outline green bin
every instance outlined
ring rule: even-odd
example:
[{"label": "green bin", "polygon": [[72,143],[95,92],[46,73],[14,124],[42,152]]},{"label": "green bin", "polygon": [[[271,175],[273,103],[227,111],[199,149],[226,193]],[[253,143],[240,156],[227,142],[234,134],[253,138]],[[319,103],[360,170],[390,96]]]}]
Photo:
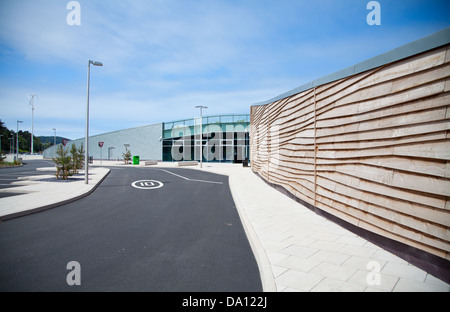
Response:
[{"label": "green bin", "polygon": [[133,156],[133,165],[139,165],[140,163],[140,161],[139,156]]}]

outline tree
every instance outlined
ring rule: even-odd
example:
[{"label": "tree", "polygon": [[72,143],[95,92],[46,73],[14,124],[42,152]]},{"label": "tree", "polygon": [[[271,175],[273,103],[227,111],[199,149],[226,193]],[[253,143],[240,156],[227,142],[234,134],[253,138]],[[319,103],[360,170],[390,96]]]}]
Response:
[{"label": "tree", "polygon": [[[19,130],[19,153],[28,153],[30,149],[31,145],[31,141],[29,141],[30,137],[29,138],[29,133],[30,132],[26,131]],[[28,141],[27,139],[28,137]]]},{"label": "tree", "polygon": [[125,164],[128,164],[132,157],[131,151],[127,150],[126,153],[123,153],[123,157],[124,157]]},{"label": "tree", "polygon": [[[14,145],[14,150],[16,147],[16,143],[17,137],[15,132],[6,128],[4,122],[0,121],[1,148],[1,149],[4,154],[7,151],[11,151],[11,143],[15,144]],[[19,130],[19,152],[21,153],[30,152],[31,143],[31,132]],[[35,136],[32,137],[34,138],[33,143],[34,151],[31,152],[41,152],[44,150],[44,146],[39,138]],[[12,139],[14,133],[14,142],[11,142],[10,138]]]},{"label": "tree", "polygon": [[71,162],[72,162],[72,166],[73,174],[75,174],[77,173],[77,169],[78,155],[78,150],[75,144],[76,143],[73,143],[70,150],[70,153],[72,157]]},{"label": "tree", "polygon": [[6,151],[10,151],[11,147],[11,143],[10,138],[12,138],[13,131],[10,130],[4,126],[4,121],[3,123],[0,119],[0,132],[1,138],[0,136],[1,144],[1,150],[4,154]]},{"label": "tree", "polygon": [[70,170],[72,165],[71,164],[71,158],[72,157],[68,156],[68,151],[64,149],[63,145],[59,145],[56,151],[57,157],[53,159],[56,165],[57,169],[56,178],[59,179],[59,175],[61,171],[62,173],[62,178],[63,180],[67,180],[69,175],[71,175]]},{"label": "tree", "polygon": [[81,169],[83,167],[84,161],[84,152],[83,145],[82,143],[79,149],[78,148],[78,153],[76,163],[76,167],[77,169]]},{"label": "tree", "polygon": [[60,172],[62,175],[62,179],[66,181],[68,177],[78,173],[78,170],[83,167],[84,151],[82,144],[78,149],[74,143],[73,143],[70,150],[65,150],[63,145],[58,145],[56,151],[57,157],[52,160],[56,163],[57,171],[56,176],[59,180]]}]

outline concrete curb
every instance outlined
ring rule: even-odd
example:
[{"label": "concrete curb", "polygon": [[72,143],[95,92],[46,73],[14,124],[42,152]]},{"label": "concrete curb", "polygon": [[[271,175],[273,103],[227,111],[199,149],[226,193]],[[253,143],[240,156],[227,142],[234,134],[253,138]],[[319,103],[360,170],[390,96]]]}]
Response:
[{"label": "concrete curb", "polygon": [[21,167],[24,165],[22,164],[20,165],[16,165],[8,166],[0,167],[0,170],[10,168],[14,168]]},{"label": "concrete curb", "polygon": [[109,168],[106,173],[91,189],[80,195],[67,199],[63,200],[59,202],[41,206],[36,208],[31,209],[13,213],[6,215],[0,216],[0,221],[4,221],[36,213],[55,208],[63,205],[69,203],[73,202],[89,195],[94,192],[99,185],[104,181],[109,174],[111,170]]},{"label": "concrete curb", "polygon": [[239,215],[256,260],[259,268],[262,285],[264,292],[276,292],[277,290],[270,261],[269,260],[265,250],[262,245],[256,233],[253,228],[252,224],[246,214],[233,183],[233,177],[229,175],[229,187]]}]

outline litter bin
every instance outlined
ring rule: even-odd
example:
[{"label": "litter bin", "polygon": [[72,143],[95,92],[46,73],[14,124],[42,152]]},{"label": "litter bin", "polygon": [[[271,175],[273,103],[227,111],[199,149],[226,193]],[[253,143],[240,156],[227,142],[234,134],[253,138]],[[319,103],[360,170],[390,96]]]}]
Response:
[{"label": "litter bin", "polygon": [[88,159],[89,164],[93,164],[94,160],[94,157],[93,156],[89,156],[89,161]]},{"label": "litter bin", "polygon": [[242,161],[243,165],[243,167],[248,167],[249,161],[250,160],[246,159]]},{"label": "litter bin", "polygon": [[133,156],[133,165],[139,165],[140,161],[140,160],[139,156]]}]

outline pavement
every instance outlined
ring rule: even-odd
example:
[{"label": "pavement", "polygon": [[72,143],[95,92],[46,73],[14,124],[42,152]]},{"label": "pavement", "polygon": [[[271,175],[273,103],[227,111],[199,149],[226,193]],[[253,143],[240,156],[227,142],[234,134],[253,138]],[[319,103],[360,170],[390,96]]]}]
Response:
[{"label": "pavement", "polygon": [[41,181],[44,180],[54,180],[56,171],[55,167],[48,167],[46,168],[38,168],[39,171],[45,171],[49,174],[22,176],[18,177],[17,181],[10,183],[16,187],[0,189],[0,194],[5,193],[15,195],[0,198],[0,221],[18,217],[56,207],[69,202],[74,201],[88,195],[93,192],[98,185],[104,180],[110,171],[108,168],[96,167],[90,168],[89,173],[89,184],[85,184],[84,175],[84,171],[80,171],[79,174],[72,177],[66,182]]},{"label": "pavement", "polygon": [[[297,202],[271,187],[251,171],[251,168],[236,164],[204,163],[201,169],[199,165],[178,168],[202,170],[228,176],[231,192],[259,268],[263,290],[267,292],[450,292],[450,285],[415,266],[313,212]],[[98,185],[105,179],[110,171],[106,166],[124,166],[123,162],[111,161],[95,161],[89,171],[89,185],[85,184],[83,180],[61,183],[37,181],[32,178],[23,177],[17,183],[24,184],[13,189],[17,192],[27,192],[21,195],[0,198],[0,221],[56,207],[61,204],[76,200],[93,192]],[[150,167],[176,167],[178,163],[159,163]],[[48,170],[51,178],[53,169],[49,167],[41,170]],[[139,170],[142,166],[125,165]]]}]

